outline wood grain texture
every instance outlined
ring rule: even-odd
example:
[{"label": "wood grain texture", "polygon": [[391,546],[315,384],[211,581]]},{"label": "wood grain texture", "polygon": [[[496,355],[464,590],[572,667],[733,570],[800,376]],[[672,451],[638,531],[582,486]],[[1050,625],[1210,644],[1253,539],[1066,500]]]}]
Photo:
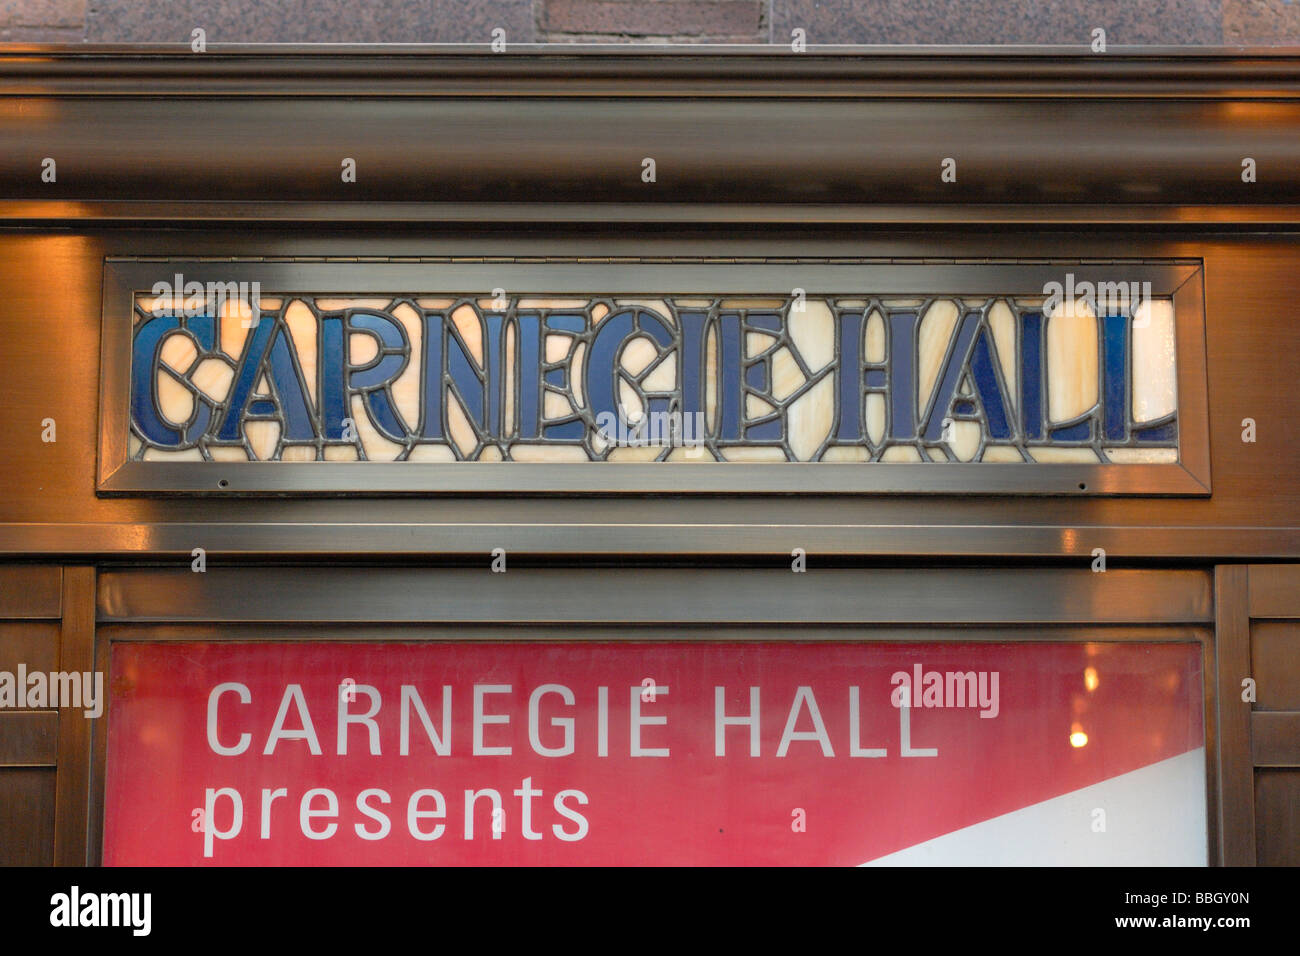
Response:
[{"label": "wood grain texture", "polygon": [[1250,570],[1250,614],[1252,618],[1263,618],[1300,619],[1300,565],[1253,565]]},{"label": "wood grain texture", "polygon": [[50,866],[54,857],[54,814],[55,770],[47,768],[0,768],[0,866]]},{"label": "wood grain texture", "polygon": [[59,716],[55,710],[41,711],[0,711],[0,766],[17,767],[54,766],[56,762]]},{"label": "wood grain texture", "polygon": [[60,614],[61,586],[61,571],[59,567],[39,566],[0,566],[0,619],[43,618],[58,618]]},{"label": "wood grain texture", "polygon": [[1272,769],[1257,771],[1255,813],[1258,823],[1256,854],[1258,864],[1269,866],[1300,866],[1300,770]]},{"label": "wood grain texture", "polygon": [[1300,767],[1300,711],[1263,712],[1257,711],[1252,714],[1252,744],[1253,762],[1256,767]]},{"label": "wood grain texture", "polygon": [[[54,862],[61,866],[85,866],[87,858],[87,834],[93,722],[75,710],[65,711],[59,724],[58,759],[56,781]],[[65,568],[63,594],[64,613],[60,634],[61,670],[94,671],[94,637],[95,569],[85,565]]]},{"label": "wood grain texture", "polygon": [[1255,865],[1256,847],[1254,778],[1250,739],[1250,704],[1242,701],[1242,680],[1250,676],[1249,625],[1247,610],[1247,567],[1239,565],[1226,565],[1217,567],[1215,585],[1217,621],[1215,642],[1218,702],[1219,831],[1221,863],[1227,866]]},{"label": "wood grain texture", "polygon": [[0,670],[16,674],[19,664],[25,664],[28,673],[36,671],[48,672],[58,669],[59,635],[57,622],[17,621],[0,621]]},{"label": "wood grain texture", "polygon": [[[1251,648],[1252,672],[1257,682],[1257,701],[1255,707],[1256,711],[1300,711],[1300,621],[1251,621]],[[1294,602],[1300,606],[1300,597]]]}]

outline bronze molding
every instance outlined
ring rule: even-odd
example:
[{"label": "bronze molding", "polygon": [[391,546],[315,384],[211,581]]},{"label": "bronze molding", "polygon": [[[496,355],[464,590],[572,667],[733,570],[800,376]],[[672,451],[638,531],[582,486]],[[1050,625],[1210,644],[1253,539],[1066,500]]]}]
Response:
[{"label": "bronze molding", "polygon": [[186,567],[113,569],[100,572],[96,619],[103,623],[203,621],[510,625],[585,624],[704,625],[1012,625],[1209,624],[1215,619],[1211,575],[1205,570],[1111,570],[1099,575],[1086,568],[933,568],[823,569],[805,582],[783,569],[714,569],[704,575],[686,568],[512,568],[510,586],[504,590],[487,570],[451,568],[363,568],[335,565],[319,568],[212,568],[200,575]]},{"label": "bronze molding", "polygon": [[[1161,210],[1176,221],[1184,208],[1233,207],[1249,210],[1300,205],[1300,55],[1293,51],[1133,51],[1096,55],[1071,48],[970,52],[964,49],[783,53],[779,49],[719,48],[650,53],[643,49],[558,48],[495,55],[476,48],[252,48],[193,54],[168,47],[143,52],[60,47],[10,48],[0,53],[0,204],[6,216],[74,218],[112,213],[100,203],[151,204],[184,221],[192,204],[240,204],[248,217],[263,203],[315,204],[354,219],[357,203],[420,204],[431,217],[445,204],[592,204],[645,207],[647,216],[689,204],[877,208],[988,208],[1102,206]],[[347,155],[358,161],[358,182],[341,183],[338,162]],[[648,154],[658,162],[658,182],[642,183],[639,163]],[[44,183],[39,174],[44,157],[59,159],[58,181]],[[958,159],[958,181],[941,182],[939,160]],[[1258,181],[1242,183],[1240,162],[1248,156],[1258,163]],[[157,137],[161,129],[193,130],[193,135]]]}]

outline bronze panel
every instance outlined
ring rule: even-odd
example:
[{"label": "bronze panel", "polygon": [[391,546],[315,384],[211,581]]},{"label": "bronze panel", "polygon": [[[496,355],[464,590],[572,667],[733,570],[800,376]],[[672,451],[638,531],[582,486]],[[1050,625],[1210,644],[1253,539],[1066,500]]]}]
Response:
[{"label": "bronze panel", "polygon": [[1268,618],[1295,619],[1300,618],[1300,565],[1255,565],[1250,568],[1250,613],[1252,618]]},{"label": "bronze panel", "polygon": [[1279,712],[1265,712],[1257,711],[1252,714],[1252,740],[1253,760],[1255,767],[1300,767],[1300,710]]},{"label": "bronze panel", "polygon": [[0,568],[0,619],[43,618],[59,618],[60,612],[61,570],[57,567],[11,566]]},{"label": "bronze panel", "polygon": [[[1251,675],[1256,681],[1256,711],[1300,710],[1300,622],[1282,621],[1253,621],[1251,627]],[[1300,605],[1300,598],[1295,598],[1292,606]]]},{"label": "bronze panel", "polygon": [[56,762],[56,749],[59,712],[52,710],[40,711],[0,711],[0,766],[8,767],[27,766],[54,766]]},{"label": "bronze panel", "polygon": [[[1210,454],[1216,492],[1209,499],[1025,498],[1013,501],[941,494],[917,501],[870,494],[839,497],[759,495],[747,500],[641,495],[631,499],[468,495],[452,500],[165,500],[96,498],[94,488],[96,422],[85,410],[97,407],[100,284],[106,240],[89,236],[0,235],[0,326],[20,321],[46,307],[46,291],[32,275],[59,275],[66,308],[59,342],[78,342],[75,349],[23,335],[0,359],[0,369],[11,383],[13,413],[0,422],[0,446],[14,449],[0,465],[7,492],[0,504],[0,552],[12,554],[165,554],[178,561],[198,545],[226,553],[469,555],[505,546],[512,554],[642,554],[672,560],[752,554],[777,555],[801,546],[812,555],[1055,555],[1089,561],[1092,548],[1105,547],[1113,560],[1129,557],[1300,558],[1300,445],[1290,441],[1294,411],[1278,399],[1291,389],[1300,328],[1287,317],[1300,289],[1292,242],[1256,238],[1189,242],[1116,235],[1105,240],[1034,237],[1033,247],[1044,255],[1087,257],[1122,246],[1125,252],[1164,258],[1204,253]],[[526,240],[305,239],[264,230],[255,246],[292,254],[368,250],[387,255],[464,251],[527,253]],[[1005,254],[1024,247],[1025,237],[877,237],[854,244],[857,254]],[[181,239],[114,235],[111,248],[161,252],[182,245],[188,254],[251,253],[255,243],[213,229]],[[607,241],[602,251],[647,254],[647,245],[690,251],[724,246],[695,241]],[[60,422],[59,442],[44,445],[35,424],[48,415]],[[1259,422],[1257,443],[1242,443],[1240,422],[1249,415]],[[803,238],[796,246],[830,256],[835,245]],[[756,252],[754,239],[726,242],[735,253]],[[591,240],[564,242],[567,251],[595,251]],[[774,238],[757,244],[771,253],[778,247]],[[531,244],[539,253],[555,243]]]},{"label": "bronze panel", "polygon": [[44,768],[18,768],[0,767],[0,866],[50,866],[54,857],[54,816],[55,770]]},{"label": "bronze panel", "polygon": [[1300,770],[1269,769],[1256,771],[1256,788],[1255,812],[1259,824],[1256,839],[1257,860],[1259,865],[1274,866],[1300,866]]},{"label": "bronze panel", "polygon": [[29,672],[39,671],[46,672],[58,669],[58,628],[56,623],[18,622],[0,622],[0,671],[16,672],[18,664],[25,664]]}]

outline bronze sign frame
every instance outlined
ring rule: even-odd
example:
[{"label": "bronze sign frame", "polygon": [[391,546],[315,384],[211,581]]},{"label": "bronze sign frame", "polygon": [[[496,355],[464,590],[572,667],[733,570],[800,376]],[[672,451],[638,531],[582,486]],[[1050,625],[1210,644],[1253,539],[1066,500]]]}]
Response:
[{"label": "bronze sign frame", "polygon": [[[110,259],[104,269],[98,493],[103,494],[284,495],[407,495],[458,493],[568,494],[725,493],[1088,495],[1209,496],[1210,472],[1203,285],[1200,263],[1135,261],[948,261],[790,259],[748,262],[730,257],[682,257],[612,261],[554,256],[544,261],[464,259],[436,260],[294,260]],[[870,293],[951,295],[1032,294],[1068,271],[1083,281],[1150,282],[1153,295],[1173,297],[1176,328],[1179,461],[1166,464],[998,464],[994,463],[862,464],[808,463],[700,463],[696,464],[337,462],[144,462],[127,460],[128,402],[133,296],[149,290],[157,279],[179,273],[196,282],[257,282],[276,293],[359,295],[405,290],[434,293],[500,288],[527,295],[610,293],[636,295],[662,289],[685,294],[787,295],[791,288],[807,289],[807,295]]]}]

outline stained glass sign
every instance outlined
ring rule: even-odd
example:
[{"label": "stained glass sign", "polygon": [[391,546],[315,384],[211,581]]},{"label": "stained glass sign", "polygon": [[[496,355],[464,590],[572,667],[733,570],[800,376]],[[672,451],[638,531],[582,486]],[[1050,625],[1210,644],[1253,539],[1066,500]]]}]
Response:
[{"label": "stained glass sign", "polygon": [[1094,281],[1057,268],[1032,292],[887,291],[864,280],[837,294],[792,286],[778,295],[770,282],[746,293],[678,286],[559,293],[467,285],[424,291],[303,292],[253,281],[207,281],[176,271],[129,290],[127,407],[124,464],[367,463],[469,465],[642,465],[680,472],[681,464],[744,465],[747,476],[796,462],[878,473],[901,467],[1085,465],[1112,468],[1182,464],[1186,424],[1179,370],[1199,360],[1181,353],[1177,292],[1139,281]]}]

